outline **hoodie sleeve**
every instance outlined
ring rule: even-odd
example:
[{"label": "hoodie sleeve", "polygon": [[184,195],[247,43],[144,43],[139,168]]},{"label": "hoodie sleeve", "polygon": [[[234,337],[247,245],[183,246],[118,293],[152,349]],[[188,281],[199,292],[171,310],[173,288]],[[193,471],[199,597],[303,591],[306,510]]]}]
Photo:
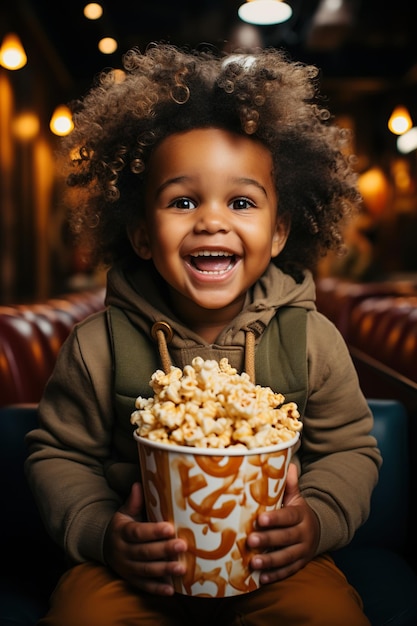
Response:
[{"label": "hoodie sleeve", "polygon": [[360,387],[356,371],[343,338],[334,325],[320,313],[310,312],[308,316],[307,343],[309,378],[309,394],[304,419],[301,448],[299,455],[301,470],[299,485],[303,496],[316,514],[320,524],[321,534],[317,553],[338,549],[350,541],[358,527],[364,523],[369,515],[371,494],[377,482],[379,470],[382,461],[376,440],[370,433],[373,425],[373,417]]},{"label": "hoodie sleeve", "polygon": [[[121,506],[120,497],[111,489],[105,476],[106,466],[111,458],[112,409],[111,392],[111,362],[104,315],[98,314],[75,328],[62,347],[54,370],[39,406],[39,428],[28,434],[26,440],[29,450],[25,468],[28,480],[47,530],[54,540],[62,546],[72,561],[79,562],[91,559],[103,562],[102,546],[105,531],[112,515]],[[90,347],[96,364],[94,371],[88,367],[80,346],[79,333],[90,337]]]}]

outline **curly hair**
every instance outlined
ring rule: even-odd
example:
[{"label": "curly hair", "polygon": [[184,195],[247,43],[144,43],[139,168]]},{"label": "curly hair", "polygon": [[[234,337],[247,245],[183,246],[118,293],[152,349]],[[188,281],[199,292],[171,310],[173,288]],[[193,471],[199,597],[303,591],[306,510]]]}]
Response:
[{"label": "curly hair", "polygon": [[272,153],[279,214],[292,225],[285,248],[273,262],[300,281],[303,269],[314,269],[318,259],[331,249],[338,250],[343,248],[342,225],[360,199],[350,158],[346,153],[347,132],[337,127],[324,104],[318,88],[318,68],[290,60],[284,52],[276,49],[265,49],[250,54],[181,49],[167,44],[152,44],[143,53],[134,47],[123,58],[123,70],[108,70],[98,75],[96,82],[83,99],[76,102],[73,115],[75,128],[63,143],[69,168],[67,183],[72,189],[70,222],[75,232],[88,240],[94,261],[109,264],[133,255],[127,236],[127,227],[134,224],[142,213],[148,159],[155,146],[170,134],[205,127],[223,128],[261,141]]}]

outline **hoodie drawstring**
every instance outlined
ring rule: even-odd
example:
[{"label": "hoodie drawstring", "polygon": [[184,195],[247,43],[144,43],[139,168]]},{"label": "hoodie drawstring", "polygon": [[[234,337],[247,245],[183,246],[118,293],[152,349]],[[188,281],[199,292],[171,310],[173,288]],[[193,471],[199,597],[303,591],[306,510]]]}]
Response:
[{"label": "hoodie drawstring", "polygon": [[168,349],[168,343],[172,340],[173,334],[172,328],[167,322],[160,321],[153,324],[151,331],[152,338],[157,341],[162,367],[165,373],[168,374],[170,370],[172,364]]},{"label": "hoodie drawstring", "polygon": [[255,332],[249,328],[245,333],[245,363],[244,368],[249,377],[251,382],[255,385]]},{"label": "hoodie drawstring", "polygon": [[[157,343],[161,361],[162,367],[165,373],[169,373],[172,363],[168,349],[168,343],[172,340],[173,334],[172,328],[167,322],[160,321],[153,324],[151,331],[151,334],[153,338]],[[255,332],[251,329],[247,329],[245,335],[245,363],[244,368],[249,377],[251,382],[255,384]]]}]

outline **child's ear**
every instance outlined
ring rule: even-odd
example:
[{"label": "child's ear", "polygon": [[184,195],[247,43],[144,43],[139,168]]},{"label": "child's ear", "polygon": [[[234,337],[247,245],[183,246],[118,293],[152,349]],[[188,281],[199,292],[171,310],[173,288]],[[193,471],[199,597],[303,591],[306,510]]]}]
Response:
[{"label": "child's ear", "polygon": [[132,246],[135,252],[141,259],[146,260],[151,259],[152,255],[150,247],[149,240],[145,223],[143,221],[134,227],[128,229],[128,236]]},{"label": "child's ear", "polygon": [[288,238],[290,230],[290,224],[289,220],[285,219],[277,219],[275,230],[272,240],[271,251],[271,258],[277,257],[284,247]]}]

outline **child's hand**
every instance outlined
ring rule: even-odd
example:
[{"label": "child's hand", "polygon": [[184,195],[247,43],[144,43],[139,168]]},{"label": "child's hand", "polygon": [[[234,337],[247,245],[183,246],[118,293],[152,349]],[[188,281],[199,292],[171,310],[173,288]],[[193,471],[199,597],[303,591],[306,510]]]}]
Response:
[{"label": "child's hand", "polygon": [[184,540],[175,538],[172,524],[165,522],[154,523],[148,522],[140,522],[143,505],[142,486],[136,482],[132,487],[129,498],[123,506],[113,517],[106,532],[104,548],[106,562],[117,574],[134,586],[147,592],[160,595],[170,595],[174,594],[174,589],[167,577],[171,575],[181,575],[185,573],[185,565],[177,560],[179,554],[186,551],[187,545]]},{"label": "child's hand", "polygon": [[248,547],[267,552],[252,557],[251,566],[256,570],[262,570],[260,579],[263,584],[283,579],[295,573],[303,567],[314,557],[319,538],[319,525],[315,514],[302,497],[298,488],[297,470],[294,464],[290,464],[282,509],[263,513],[258,518],[258,529],[248,536]]}]

